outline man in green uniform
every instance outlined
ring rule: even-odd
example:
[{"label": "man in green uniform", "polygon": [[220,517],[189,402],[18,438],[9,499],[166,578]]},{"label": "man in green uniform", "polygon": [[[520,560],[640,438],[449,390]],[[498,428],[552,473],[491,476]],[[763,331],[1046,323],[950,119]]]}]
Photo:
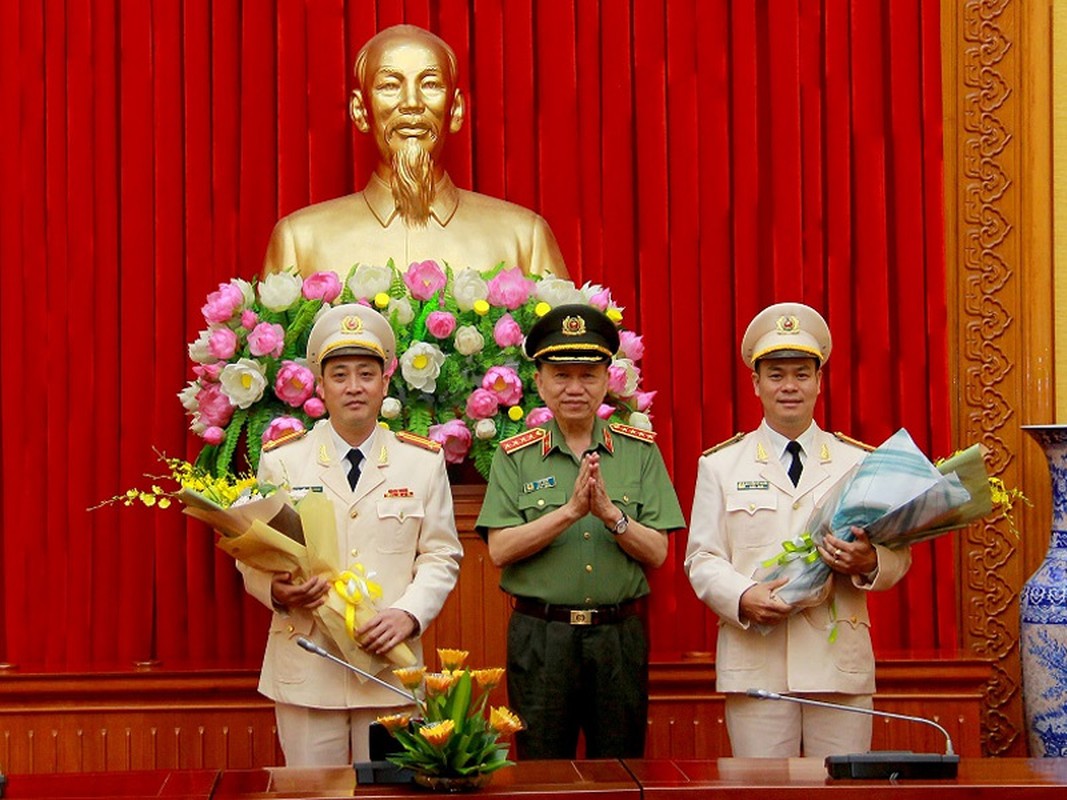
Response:
[{"label": "man in green uniform", "polygon": [[509,701],[528,726],[517,738],[519,758],[574,758],[579,730],[584,733],[588,758],[642,757],[647,723],[648,644],[643,616],[649,588],[643,568],[660,566],[668,554],[668,533],[686,524],[652,432],[603,421],[596,414],[608,391],[608,364],[620,345],[614,324],[594,307],[579,304],[557,306],[534,325],[525,342],[525,354],[537,362],[536,384],[553,420],[502,442],[494,458],[477,530],[486,537],[492,562],[503,568],[500,586],[515,599],[508,633],[507,664]]}]

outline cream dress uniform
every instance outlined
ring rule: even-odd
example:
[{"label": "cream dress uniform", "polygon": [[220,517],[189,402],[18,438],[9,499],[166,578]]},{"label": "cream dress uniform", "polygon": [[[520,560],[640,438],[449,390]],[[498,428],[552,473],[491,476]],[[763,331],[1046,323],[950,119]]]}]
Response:
[{"label": "cream dress uniform", "polygon": [[[379,608],[394,607],[411,613],[423,631],[442,608],[457,579],[462,551],[454,521],[451,493],[442,454],[400,440],[391,432],[378,426],[355,491],[348,484],[343,453],[337,453],[328,420],[320,420],[305,437],[262,454],[258,476],[261,481],[299,489],[322,490],[334,505],[342,562],[359,561],[383,588]],[[363,683],[350,671],[307,652],[296,644],[296,637],[305,636],[337,655],[341,656],[307,609],[276,610],[271,599],[271,573],[241,567],[248,592],[274,611],[259,686],[260,692],[278,702],[320,708],[404,705],[404,698],[369,682]],[[388,661],[376,659],[379,676],[398,686]],[[410,643],[421,664],[421,644],[416,640]]]}]

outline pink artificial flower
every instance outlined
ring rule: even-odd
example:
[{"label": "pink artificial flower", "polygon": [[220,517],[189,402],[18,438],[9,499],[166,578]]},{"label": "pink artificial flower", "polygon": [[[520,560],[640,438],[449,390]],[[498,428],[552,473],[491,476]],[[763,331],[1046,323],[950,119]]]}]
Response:
[{"label": "pink artificial flower", "polygon": [[620,339],[619,351],[622,356],[632,361],[636,361],[642,358],[644,354],[644,344],[641,336],[636,334],[631,331],[621,331],[619,335]]},{"label": "pink artificial flower", "polygon": [[304,279],[301,289],[303,296],[309,300],[320,299],[327,303],[331,303],[340,295],[342,288],[340,280],[336,273],[329,271],[319,271]]},{"label": "pink artificial flower", "polygon": [[268,355],[275,357],[280,357],[284,346],[285,336],[285,331],[281,325],[273,323],[259,323],[248,335],[249,350],[253,355],[258,357]]},{"label": "pink artificial flower", "polygon": [[302,406],[313,395],[315,384],[314,376],[309,368],[290,360],[284,360],[278,372],[274,385],[275,394],[286,403],[294,408]]},{"label": "pink artificial flower", "polygon": [[326,409],[324,402],[317,397],[311,397],[303,404],[303,412],[313,419],[318,419],[325,415]]},{"label": "pink artificial flower", "polygon": [[247,330],[250,330],[255,327],[259,320],[258,316],[255,311],[246,308],[241,315],[241,326]]},{"label": "pink artificial flower", "polygon": [[227,327],[222,327],[213,329],[208,340],[208,350],[214,358],[221,360],[226,360],[231,358],[236,352],[238,344],[238,338],[234,331]]},{"label": "pink artificial flower", "polygon": [[429,300],[434,294],[445,287],[447,279],[445,274],[435,261],[429,260],[421,262],[413,262],[402,276],[405,284],[414,298],[423,301]]},{"label": "pink artificial flower", "polygon": [[620,367],[613,365],[608,368],[609,375],[608,386],[608,391],[613,394],[620,396],[624,393],[626,387],[627,375],[626,371]]},{"label": "pink artificial flower", "polygon": [[428,316],[426,320],[426,326],[428,331],[435,337],[439,339],[444,339],[453,333],[456,327],[456,320],[453,314],[446,311],[433,311]]},{"label": "pink artificial flower", "polygon": [[641,412],[647,411],[651,405],[656,394],[656,391],[646,392],[640,392],[640,391],[635,394],[637,410]]},{"label": "pink artificial flower", "polygon": [[513,310],[523,305],[529,297],[535,285],[533,281],[525,277],[520,267],[515,267],[500,272],[488,282],[488,301],[491,305],[500,306]]},{"label": "pink artificial flower", "polygon": [[601,404],[597,411],[597,415],[601,418],[607,420],[616,412],[616,407],[606,404]]},{"label": "pink artificial flower", "polygon": [[219,445],[225,440],[226,434],[224,430],[217,426],[210,426],[203,432],[202,436],[206,443],[210,445]]},{"label": "pink artificial flower", "polygon": [[484,388],[480,388],[474,390],[468,398],[466,404],[466,415],[473,419],[482,419],[494,416],[497,412],[499,408],[499,401],[495,393]]},{"label": "pink artificial flower", "polygon": [[229,424],[234,411],[234,407],[229,399],[222,390],[221,383],[209,383],[202,386],[196,397],[198,413],[201,421],[210,426],[224,427]]},{"label": "pink artificial flower", "polygon": [[207,382],[217,382],[222,369],[225,365],[221,363],[215,363],[213,364],[195,365],[192,370],[197,376]]},{"label": "pink artificial flower", "polygon": [[228,322],[241,307],[244,302],[244,294],[238,286],[231,282],[219,284],[218,290],[209,294],[206,302],[202,309],[202,313],[206,321],[210,324],[220,324]]},{"label": "pink artificial flower", "polygon": [[605,288],[592,295],[589,299],[588,303],[602,311],[606,311],[613,303],[610,290]]},{"label": "pink artificial flower", "polygon": [[538,427],[544,424],[553,418],[553,414],[549,408],[543,406],[532,409],[526,417],[526,424],[528,428]]},{"label": "pink artificial flower", "polygon": [[460,419],[452,419],[443,424],[430,426],[427,437],[438,442],[443,446],[445,461],[449,463],[461,463],[469,452],[472,441],[472,434],[464,421]]},{"label": "pink artificial flower", "polygon": [[494,338],[498,346],[502,348],[520,345],[524,339],[524,335],[519,325],[512,317],[509,313],[505,313],[497,322],[494,328]]},{"label": "pink artificial flower", "polygon": [[286,416],[281,416],[272,420],[262,434],[262,443],[266,444],[270,442],[275,441],[292,432],[298,432],[306,430],[304,425],[298,418]]},{"label": "pink artificial flower", "polygon": [[518,404],[522,397],[522,384],[521,380],[515,371],[509,367],[503,366],[494,366],[489,369],[483,379],[481,387],[494,393],[502,405],[509,406]]}]

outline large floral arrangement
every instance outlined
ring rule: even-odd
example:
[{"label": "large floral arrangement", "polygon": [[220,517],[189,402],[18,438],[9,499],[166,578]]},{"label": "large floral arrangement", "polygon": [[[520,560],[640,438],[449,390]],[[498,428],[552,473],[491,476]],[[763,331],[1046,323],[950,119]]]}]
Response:
[{"label": "large floral arrangement", "polygon": [[188,347],[196,378],[178,395],[191,418],[191,429],[205,441],[197,462],[221,475],[232,470],[236,451],[245,440],[249,464],[255,470],[263,443],[309,426],[326,411],[305,358],[309,329],[324,307],[354,301],[374,306],[387,317],[397,337],[397,356],[389,394],[382,407],[383,422],[395,430],[409,430],[442,443],[447,462],[458,463],[470,458],[482,475],[487,477],[495,445],[503,439],[544,422],[552,416],[538,396],[534,381],[535,365],[522,355],[522,341],[533,323],[552,308],[565,303],[587,303],[601,309],[620,326],[621,350],[610,366],[609,396],[599,412],[603,418],[651,429],[649,409],[655,392],[642,392],[639,366],[644,347],[640,336],[622,328],[623,310],[616,306],[608,289],[598,285],[577,286],[567,279],[525,276],[519,268],[455,272],[431,260],[400,270],[393,265],[358,265],[343,280],[333,272],[318,272],[304,279],[292,272],[275,273],[256,283],[234,278],[210,294],[202,310],[207,326]]}]

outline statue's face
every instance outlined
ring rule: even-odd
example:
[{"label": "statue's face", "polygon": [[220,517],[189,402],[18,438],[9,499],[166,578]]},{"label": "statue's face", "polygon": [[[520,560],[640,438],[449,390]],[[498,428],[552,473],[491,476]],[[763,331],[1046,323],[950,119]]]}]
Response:
[{"label": "statue's face", "polygon": [[429,43],[411,39],[396,39],[385,43],[369,57],[363,93],[370,118],[369,122],[380,153],[387,159],[409,140],[414,140],[437,161],[451,123],[451,108],[455,90],[449,83],[447,57]]}]

